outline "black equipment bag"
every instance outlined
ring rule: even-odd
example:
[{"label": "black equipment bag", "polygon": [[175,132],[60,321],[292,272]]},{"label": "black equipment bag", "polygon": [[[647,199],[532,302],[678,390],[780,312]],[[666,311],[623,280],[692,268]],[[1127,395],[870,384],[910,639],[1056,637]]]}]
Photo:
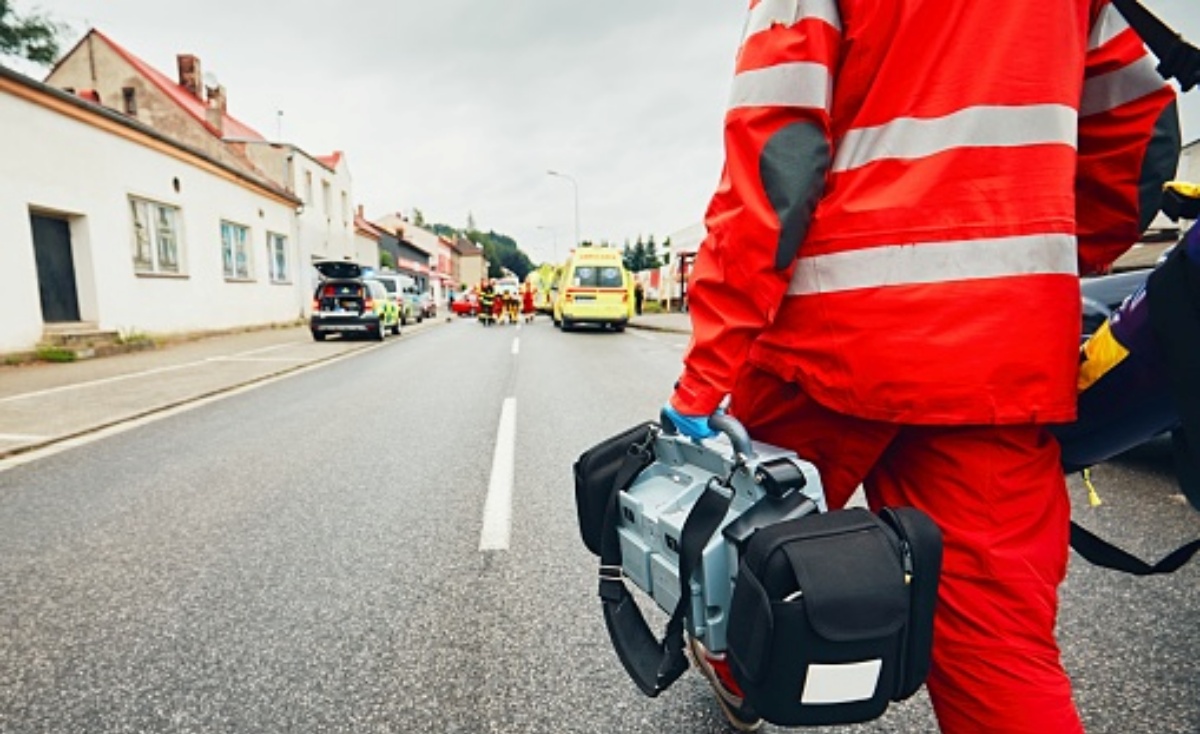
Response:
[{"label": "black equipment bag", "polygon": [[942,554],[941,532],[929,517],[915,508],[885,509],[879,516],[860,508],[810,515],[763,528],[753,536],[740,563],[731,605],[728,655],[732,672],[750,704],[766,721],[785,726],[833,725],[867,721],[881,716],[890,702],[909,698],[925,682],[930,666],[934,612]]},{"label": "black equipment bag", "polygon": [[603,441],[580,455],[573,467],[578,521],[583,542],[590,552],[597,556],[601,555],[601,541],[605,514],[618,491],[628,488],[639,472],[655,460],[650,448],[660,426],[654,422],[644,422]]}]

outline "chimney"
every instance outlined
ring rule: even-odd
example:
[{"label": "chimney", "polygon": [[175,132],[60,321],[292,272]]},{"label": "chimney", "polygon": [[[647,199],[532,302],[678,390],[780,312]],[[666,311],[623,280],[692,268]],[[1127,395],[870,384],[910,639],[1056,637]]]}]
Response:
[{"label": "chimney", "polygon": [[202,99],[201,91],[202,75],[200,61],[196,56],[189,54],[178,54],[177,61],[179,84],[197,99]]},{"label": "chimney", "polygon": [[224,133],[223,126],[224,114],[222,109],[214,104],[214,100],[210,97],[209,101],[205,109],[205,116],[207,124],[221,137]]},{"label": "chimney", "polygon": [[206,88],[208,106],[217,108],[223,116],[227,111],[227,104],[226,91],[223,85]]}]

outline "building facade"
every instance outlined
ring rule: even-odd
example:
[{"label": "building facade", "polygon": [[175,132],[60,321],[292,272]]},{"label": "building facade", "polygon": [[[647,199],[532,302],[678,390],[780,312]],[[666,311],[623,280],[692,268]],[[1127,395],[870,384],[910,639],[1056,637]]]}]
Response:
[{"label": "building facade", "polygon": [[288,322],[303,313],[294,213],[300,202],[285,191],[206,151],[181,143],[128,116],[0,67],[0,175],[0,230],[7,234],[0,246],[0,272],[5,272],[9,294],[0,328],[0,352],[29,350],[42,340],[49,325],[78,324],[109,330],[155,334],[201,331]]}]

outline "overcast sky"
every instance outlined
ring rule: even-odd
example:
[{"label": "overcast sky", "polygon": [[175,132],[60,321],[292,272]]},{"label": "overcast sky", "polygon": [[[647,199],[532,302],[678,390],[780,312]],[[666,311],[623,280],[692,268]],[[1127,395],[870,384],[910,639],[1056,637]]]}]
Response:
[{"label": "overcast sky", "polygon": [[[428,220],[464,227],[470,212],[478,227],[511,235],[535,261],[564,256],[575,239],[575,185],[546,173],[551,168],[577,181],[581,238],[619,243],[652,233],[658,241],[701,220],[721,165],[721,124],[747,0],[387,0],[311,0],[291,3],[212,0],[185,3],[149,0],[17,0],[19,13],[36,7],[69,25],[68,45],[93,26],[174,79],[176,53],[192,53],[227,89],[230,113],[270,139],[282,138],[315,155],[344,150],[353,177],[354,196],[371,218],[419,207]],[[1146,4],[1195,43],[1200,43],[1200,17],[1193,0],[1146,0]],[[1200,92],[1184,100],[1184,142],[1200,138]]]}]

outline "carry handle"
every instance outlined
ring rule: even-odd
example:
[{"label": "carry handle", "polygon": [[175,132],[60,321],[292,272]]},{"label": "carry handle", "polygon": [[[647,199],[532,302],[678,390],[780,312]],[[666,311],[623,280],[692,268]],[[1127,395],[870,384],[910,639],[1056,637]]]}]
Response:
[{"label": "carry handle", "polygon": [[[715,412],[708,418],[708,427],[721,433],[728,437],[736,453],[748,458],[756,455],[753,448],[753,443],[745,427],[736,419],[724,412]],[[665,409],[659,414],[663,432],[669,435],[676,435],[678,431]]]}]

